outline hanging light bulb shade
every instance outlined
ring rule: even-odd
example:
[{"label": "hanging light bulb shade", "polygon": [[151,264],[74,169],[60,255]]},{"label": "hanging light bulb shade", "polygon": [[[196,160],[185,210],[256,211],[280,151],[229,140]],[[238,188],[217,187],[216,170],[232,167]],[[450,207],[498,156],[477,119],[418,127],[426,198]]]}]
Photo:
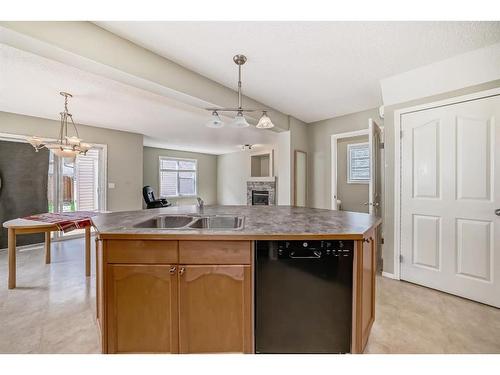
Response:
[{"label": "hanging light bulb shade", "polygon": [[247,61],[246,55],[238,54],[233,57],[233,61],[238,67],[238,88],[237,92],[238,98],[238,106],[233,108],[205,108],[213,113],[210,121],[206,123],[206,127],[219,128],[223,126],[223,122],[219,119],[218,113],[227,112],[236,113],[234,120],[230,122],[229,126],[236,128],[244,128],[250,125],[244,117],[244,113],[262,111],[262,114],[256,127],[260,129],[268,129],[274,127],[274,125],[264,109],[251,109],[243,107],[242,96],[242,81],[241,79],[242,67]]},{"label": "hanging light bulb shade", "polygon": [[[85,155],[91,147],[91,145],[81,142],[76,125],[73,120],[72,115],[68,110],[68,98],[72,98],[71,94],[64,92],[59,93],[65,98],[64,107],[64,111],[60,113],[60,129],[58,141],[45,142],[39,137],[34,136],[32,137],[28,137],[27,140],[35,149],[37,151],[43,148],[50,150],[55,155],[60,157],[74,159],[77,155],[81,154]],[[68,136],[68,123],[72,125],[76,135],[72,136]]]},{"label": "hanging light bulb shade", "polygon": [[210,128],[221,128],[224,126],[224,122],[221,119],[217,112],[218,111],[214,111],[213,110],[211,119],[205,125]]},{"label": "hanging light bulb shade", "polygon": [[244,128],[249,126],[249,124],[245,118],[243,114],[243,112],[239,111],[234,119],[230,124],[231,127],[236,128]]},{"label": "hanging light bulb shade", "polygon": [[263,111],[262,115],[259,120],[257,126],[256,124],[256,128],[263,129],[269,129],[273,127],[274,127],[274,125],[269,117],[268,115],[267,117],[267,111]]}]

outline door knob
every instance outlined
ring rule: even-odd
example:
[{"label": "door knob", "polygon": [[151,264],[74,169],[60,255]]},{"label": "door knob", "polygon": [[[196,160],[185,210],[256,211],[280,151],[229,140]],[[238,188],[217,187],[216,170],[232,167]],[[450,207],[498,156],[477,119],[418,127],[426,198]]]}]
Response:
[{"label": "door knob", "polygon": [[500,209],[496,209],[495,212],[496,215],[499,216],[500,216]]},{"label": "door knob", "polygon": [[182,276],[185,272],[185,267],[181,267],[179,271],[179,274]]},{"label": "door knob", "polygon": [[176,267],[174,266],[170,268],[169,272],[170,274],[174,274],[176,271]]}]

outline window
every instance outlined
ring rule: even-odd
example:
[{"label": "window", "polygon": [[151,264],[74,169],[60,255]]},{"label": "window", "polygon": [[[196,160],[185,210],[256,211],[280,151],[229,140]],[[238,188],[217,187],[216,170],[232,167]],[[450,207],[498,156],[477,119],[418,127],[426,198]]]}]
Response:
[{"label": "window", "polygon": [[[49,160],[48,183],[48,208],[49,212],[70,212],[82,210],[106,210],[106,160],[107,150],[105,145],[98,145],[94,144],[90,150],[84,155],[77,155],[75,160],[57,157],[50,153]],[[53,238],[66,238],[83,234],[83,228],[66,233],[60,232],[53,232]]]},{"label": "window", "polygon": [[355,144],[348,144],[347,151],[347,183],[369,183],[370,177],[370,158],[369,143],[357,143]]},{"label": "window", "polygon": [[166,157],[160,157],[159,162],[160,166],[159,170],[160,190],[160,197],[176,197],[197,196],[197,186],[196,182],[197,174],[197,161],[192,159],[181,159]]}]

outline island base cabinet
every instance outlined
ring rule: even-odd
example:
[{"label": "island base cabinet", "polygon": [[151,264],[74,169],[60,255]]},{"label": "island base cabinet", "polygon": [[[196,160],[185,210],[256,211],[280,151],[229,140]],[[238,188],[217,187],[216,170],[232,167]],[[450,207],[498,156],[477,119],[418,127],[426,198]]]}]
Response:
[{"label": "island base cabinet", "polygon": [[252,281],[250,265],[179,265],[179,347],[180,353],[193,353],[236,352],[253,353],[252,326]]},{"label": "island base cabinet", "polygon": [[363,353],[366,346],[375,317],[376,269],[376,233],[372,229],[363,241],[356,241],[356,251],[354,260],[353,287],[353,336],[351,353]]},{"label": "island base cabinet", "polygon": [[107,266],[107,353],[178,353],[178,280],[175,265],[132,265],[112,264]]}]

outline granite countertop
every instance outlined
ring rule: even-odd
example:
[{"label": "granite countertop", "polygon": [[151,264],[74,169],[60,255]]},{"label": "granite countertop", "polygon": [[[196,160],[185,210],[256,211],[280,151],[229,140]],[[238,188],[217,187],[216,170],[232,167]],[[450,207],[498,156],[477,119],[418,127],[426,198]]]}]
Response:
[{"label": "granite countertop", "polygon": [[[205,206],[201,212],[198,206],[179,206],[155,209],[118,212],[101,214],[92,218],[93,224],[101,238],[156,238],[199,239],[254,239],[301,238],[315,237],[336,239],[340,238],[361,239],[367,231],[381,223],[381,218],[368,214],[340,211],[284,206]],[[193,229],[134,228],[134,225],[156,216],[165,214],[228,215],[234,215],[245,216],[245,226],[239,230]]]}]

